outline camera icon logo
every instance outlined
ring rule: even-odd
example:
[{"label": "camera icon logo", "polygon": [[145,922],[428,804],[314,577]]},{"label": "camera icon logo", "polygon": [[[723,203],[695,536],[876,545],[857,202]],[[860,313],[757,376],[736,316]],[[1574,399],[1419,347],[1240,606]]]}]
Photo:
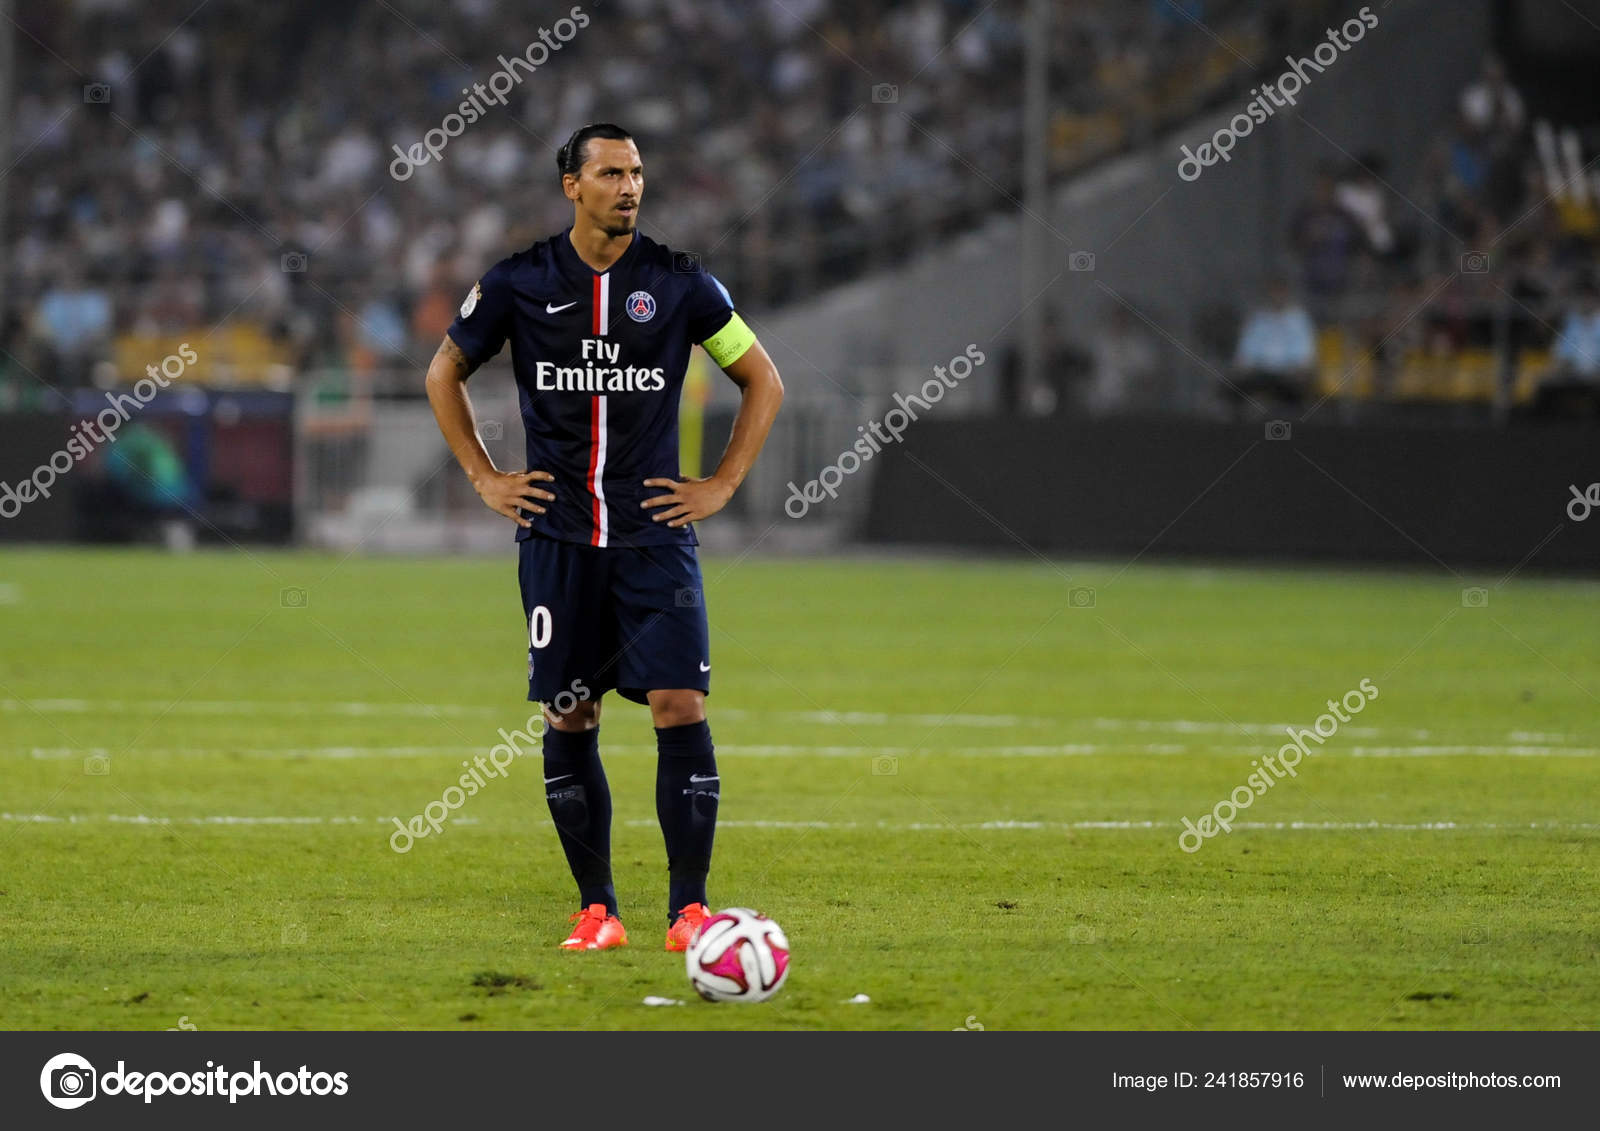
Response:
[{"label": "camera icon logo", "polygon": [[700,590],[689,588],[680,588],[675,591],[675,606],[682,608],[689,608],[700,607],[702,603],[702,595]]},{"label": "camera icon logo", "polygon": [[1096,255],[1091,252],[1080,252],[1071,253],[1068,260],[1069,270],[1073,272],[1093,272],[1096,267]]},{"label": "camera icon logo", "polygon": [[503,430],[500,420],[486,420],[481,422],[479,428],[480,436],[486,441],[497,441],[503,438]]},{"label": "camera icon logo", "polygon": [[56,1108],[75,1109],[95,1098],[97,1093],[97,1072],[89,1061],[74,1053],[61,1053],[49,1059],[41,1072],[40,1085],[45,1099]]},{"label": "camera icon logo", "polygon": [[898,776],[899,761],[898,757],[887,755],[879,755],[871,759],[870,767],[872,776]]},{"label": "camera icon logo", "polygon": [[286,273],[302,273],[306,271],[308,263],[308,256],[302,252],[287,252],[282,255],[280,260],[281,270]]},{"label": "camera icon logo", "polygon": [[871,101],[875,104],[893,104],[899,101],[898,85],[885,83],[877,83],[871,89]]},{"label": "camera icon logo", "polygon": [[699,254],[694,252],[676,252],[673,257],[672,269],[674,273],[683,274],[695,273],[701,269],[701,258]]},{"label": "camera icon logo", "polygon": [[1466,608],[1483,608],[1489,605],[1489,591],[1481,587],[1469,587],[1462,590],[1462,606]]},{"label": "camera icon logo", "polygon": [[88,104],[109,104],[111,100],[111,88],[109,84],[103,83],[89,83],[84,86],[83,91],[84,102]]},{"label": "camera icon logo", "polygon": [[1490,271],[1490,257],[1487,252],[1479,251],[1470,251],[1463,254],[1461,258],[1461,273],[1466,274],[1484,274]]},{"label": "camera icon logo", "polygon": [[1292,427],[1289,421],[1279,420],[1268,421],[1265,428],[1265,438],[1270,441],[1286,441],[1292,438]]},{"label": "camera icon logo", "polygon": [[109,756],[102,752],[96,752],[84,758],[83,763],[85,776],[108,776],[111,771],[111,761]]},{"label": "camera icon logo", "polygon": [[1069,591],[1069,606],[1073,608],[1093,608],[1096,604],[1096,589],[1089,587],[1075,587]]},{"label": "camera icon logo", "polygon": [[284,608],[304,608],[308,606],[308,592],[304,588],[296,587],[288,587],[280,590],[280,605]]}]

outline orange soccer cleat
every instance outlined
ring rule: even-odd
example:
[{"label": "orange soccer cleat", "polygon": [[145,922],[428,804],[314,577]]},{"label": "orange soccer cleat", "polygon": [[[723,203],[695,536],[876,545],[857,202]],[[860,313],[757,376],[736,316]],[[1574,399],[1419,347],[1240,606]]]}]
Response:
[{"label": "orange soccer cleat", "polygon": [[710,911],[704,904],[694,903],[683,908],[669,929],[666,937],[665,950],[671,952],[679,952],[686,951],[695,932],[710,915]]},{"label": "orange soccer cleat", "polygon": [[568,919],[577,923],[570,935],[560,946],[565,950],[603,950],[626,945],[628,941],[626,932],[618,917],[607,913],[605,905],[597,903],[571,915]]}]

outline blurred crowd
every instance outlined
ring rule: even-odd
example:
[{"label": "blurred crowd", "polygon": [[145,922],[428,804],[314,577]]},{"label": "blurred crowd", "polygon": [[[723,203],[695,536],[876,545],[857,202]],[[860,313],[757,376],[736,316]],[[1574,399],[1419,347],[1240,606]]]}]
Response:
[{"label": "blurred crowd", "polygon": [[[220,325],[248,325],[283,372],[370,376],[423,367],[470,284],[492,261],[569,223],[552,156],[571,129],[590,120],[618,120],[638,135],[648,171],[646,234],[701,255],[747,307],[773,307],[889,263],[977,221],[1020,195],[1024,0],[605,0],[568,7],[499,0],[162,0],[57,0],[17,8],[6,227],[0,366],[24,365],[71,385],[104,372],[116,338],[208,333]],[[1281,44],[1301,41],[1324,5],[1283,0],[1082,0],[1052,6],[1050,164],[1055,176],[1137,143],[1222,97]],[[508,94],[404,181],[390,175],[390,162],[456,109],[465,87],[483,82],[577,8],[587,18]],[[1446,165],[1451,204],[1502,203],[1503,184],[1464,155]],[[1345,237],[1308,230],[1306,251],[1337,289],[1358,270],[1322,245]]]},{"label": "blurred crowd", "polygon": [[1294,400],[1308,395],[1318,360],[1317,329],[1330,330],[1372,362],[1373,395],[1394,398],[1409,372],[1459,373],[1473,356],[1492,357],[1491,381],[1510,380],[1523,354],[1541,357],[1536,399],[1550,400],[1564,387],[1600,384],[1600,324],[1595,275],[1600,236],[1600,178],[1589,184],[1578,131],[1530,122],[1523,97],[1498,58],[1488,57],[1479,76],[1460,93],[1452,120],[1444,125],[1407,200],[1392,183],[1383,153],[1364,154],[1342,168],[1325,168],[1293,218],[1286,240],[1298,277],[1272,279],[1261,302],[1247,315],[1234,358],[1236,384]]},{"label": "blurred crowd", "polygon": [[1115,303],[1085,341],[1054,341],[1051,360],[1060,387],[1026,393],[1013,378],[1002,406],[1013,413],[1077,411],[1094,415],[1174,410],[1217,416],[1273,414],[1331,393],[1347,402],[1445,404],[1600,419],[1600,177],[1592,170],[1595,121],[1531,121],[1525,101],[1500,59],[1490,56],[1463,91],[1415,177],[1401,178],[1383,152],[1369,151],[1318,171],[1277,242],[1280,270],[1263,280],[1257,293],[1219,304],[1195,320],[1196,345],[1215,360],[1200,391],[1173,388],[1183,362],[1149,325]]}]

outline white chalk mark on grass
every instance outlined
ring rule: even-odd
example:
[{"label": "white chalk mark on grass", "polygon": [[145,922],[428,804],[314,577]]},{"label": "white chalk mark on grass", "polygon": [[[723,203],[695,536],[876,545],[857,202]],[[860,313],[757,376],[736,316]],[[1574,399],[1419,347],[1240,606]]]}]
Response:
[{"label": "white chalk mark on grass", "polygon": [[[1048,745],[939,746],[866,746],[784,745],[717,743],[717,754],[731,757],[865,759],[879,757],[1042,758],[1158,756],[1249,757],[1270,751],[1270,746],[1224,746],[1175,743],[1071,743]],[[277,760],[358,760],[362,759],[455,758],[482,753],[490,746],[340,746],[267,748],[203,747],[118,749],[113,747],[30,747],[5,752],[42,761],[67,761],[95,756],[126,758],[239,758]],[[1586,747],[1518,744],[1435,745],[1326,747],[1311,751],[1315,758],[1557,757],[1562,758],[1600,758],[1600,747]],[[606,756],[655,757],[658,749],[653,744],[607,743],[602,750]],[[539,755],[538,746],[532,745],[522,751],[523,757]]]},{"label": "white chalk mark on grass", "polygon": [[[934,822],[762,820],[719,820],[719,828],[769,830],[856,830],[890,832],[1111,831],[1171,830],[1183,827],[1174,821],[1095,820],[1066,821],[996,820],[944,824]],[[116,814],[82,814],[60,815],[0,812],[0,822],[52,825],[108,824],[159,827],[175,825],[218,827],[293,826],[389,826],[392,817],[247,815],[163,816]],[[1587,831],[1600,829],[1600,823],[1551,821],[1513,822],[1478,822],[1282,821],[1278,822],[1235,822],[1232,828],[1259,831],[1335,831],[1436,832],[1461,831]],[[653,819],[634,819],[623,822],[630,827],[657,827]],[[485,823],[473,818],[455,818],[452,825],[480,825]],[[523,822],[491,822],[510,825]]]},{"label": "white chalk mark on grass", "polygon": [[[1039,717],[1011,714],[956,714],[847,711],[758,711],[736,708],[716,708],[714,718],[727,721],[858,728],[872,726],[954,729],[1014,729],[1054,727],[1070,733],[1074,728],[1182,735],[1251,736],[1286,741],[1289,729],[1305,729],[1303,724],[1168,719]],[[80,698],[0,699],[0,712],[124,715],[133,714],[233,716],[319,717],[323,716],[433,718],[513,716],[523,706],[519,703],[505,707],[406,702],[229,700],[225,701],[96,700]],[[1388,738],[1393,749],[1397,738],[1419,743],[1435,736],[1427,729],[1346,725],[1340,733],[1353,738]],[[1505,737],[1508,744],[1532,747],[1593,742],[1595,737],[1546,732],[1511,731]],[[1118,750],[1136,749],[1122,744]]]}]

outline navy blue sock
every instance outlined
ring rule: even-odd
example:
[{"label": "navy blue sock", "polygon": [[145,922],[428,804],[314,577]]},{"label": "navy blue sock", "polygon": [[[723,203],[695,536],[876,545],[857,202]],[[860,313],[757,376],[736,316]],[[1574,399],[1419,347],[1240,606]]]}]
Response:
[{"label": "navy blue sock", "polygon": [[609,915],[618,913],[610,862],[611,795],[598,752],[598,727],[584,732],[570,733],[547,726],[543,742],[543,770],[547,802],[573,876],[579,887],[581,906],[603,903]]},{"label": "navy blue sock", "polygon": [[692,724],[656,729],[658,744],[657,811],[665,842],[669,867],[669,924],[685,906],[695,903],[707,904],[706,881],[709,872],[720,793],[720,783],[709,724],[703,721]]}]

